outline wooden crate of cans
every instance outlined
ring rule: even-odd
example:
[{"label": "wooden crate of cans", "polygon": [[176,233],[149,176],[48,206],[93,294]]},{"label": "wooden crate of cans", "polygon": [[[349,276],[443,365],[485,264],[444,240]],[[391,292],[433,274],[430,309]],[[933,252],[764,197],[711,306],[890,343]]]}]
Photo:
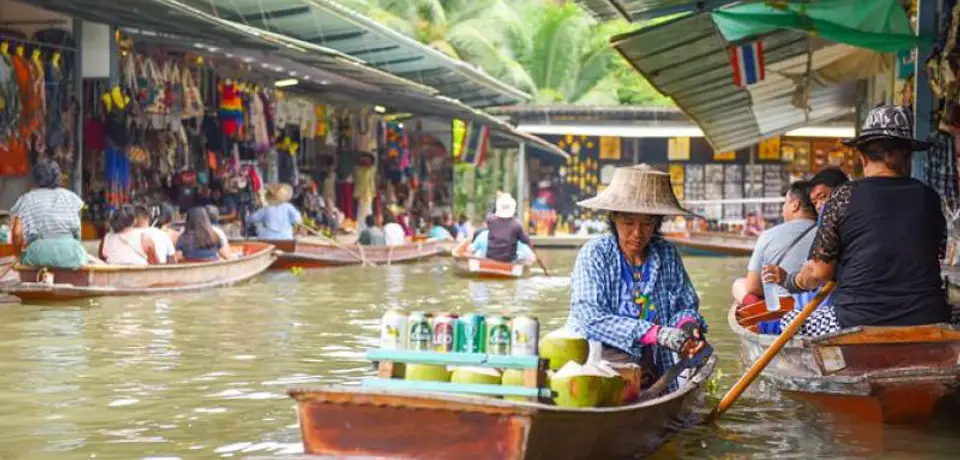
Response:
[{"label": "wooden crate of cans", "polygon": [[[363,385],[369,387],[402,390],[461,393],[535,400],[550,398],[550,390],[545,388],[547,363],[537,355],[539,324],[535,318],[526,317],[486,316],[472,313],[461,316],[455,314],[415,312],[408,315],[392,310],[384,315],[381,325],[381,348],[367,351],[367,358],[377,364],[378,376],[365,379]],[[474,379],[471,373],[478,368],[488,369],[486,375],[479,375]]]}]

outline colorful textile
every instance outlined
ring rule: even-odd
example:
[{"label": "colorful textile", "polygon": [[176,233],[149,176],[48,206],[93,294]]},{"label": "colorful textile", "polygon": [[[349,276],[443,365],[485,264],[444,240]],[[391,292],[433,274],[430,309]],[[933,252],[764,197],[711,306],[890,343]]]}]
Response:
[{"label": "colorful textile", "polygon": [[742,88],[756,84],[765,79],[765,68],[762,42],[757,41],[747,44],[729,47],[729,51],[735,85]]},{"label": "colorful textile", "polygon": [[238,87],[233,83],[228,82],[220,85],[220,97],[219,116],[222,133],[229,137],[242,136],[244,131],[243,120],[243,104]]},{"label": "colorful textile", "polygon": [[[648,247],[649,278],[642,291],[656,307],[652,322],[640,318],[642,312],[635,302],[632,293],[628,294],[623,285],[622,266],[618,261],[623,257],[614,235],[606,234],[587,243],[579,252],[571,278],[571,309],[567,322],[568,326],[594,340],[615,347],[639,358],[648,347],[640,343],[641,338],[652,328],[658,325],[674,327],[687,317],[692,317],[699,321],[705,331],[706,323],[698,313],[699,299],[686,271],[678,252],[672,244],[658,237],[654,238]],[[676,362],[676,355],[671,350],[655,345],[652,349],[654,363],[661,374]],[[620,308],[626,304],[630,305],[629,315],[621,315]],[[670,389],[675,390],[677,384],[672,382]]]},{"label": "colorful textile", "polygon": [[489,126],[471,122],[467,124],[466,131],[463,137],[462,146],[460,149],[461,155],[461,161],[465,163],[470,163],[475,166],[480,167],[484,165],[488,155],[490,136],[490,130]]}]

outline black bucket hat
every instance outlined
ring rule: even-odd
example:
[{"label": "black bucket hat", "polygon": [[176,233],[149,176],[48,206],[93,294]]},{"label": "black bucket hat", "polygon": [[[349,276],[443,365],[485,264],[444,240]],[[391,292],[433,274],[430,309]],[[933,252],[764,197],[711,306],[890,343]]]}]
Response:
[{"label": "black bucket hat", "polygon": [[874,108],[870,111],[863,125],[859,136],[841,143],[845,145],[858,148],[868,142],[883,139],[896,139],[910,142],[913,151],[921,151],[930,148],[930,143],[915,139],[913,133],[913,114],[909,108],[901,106],[883,106]]}]

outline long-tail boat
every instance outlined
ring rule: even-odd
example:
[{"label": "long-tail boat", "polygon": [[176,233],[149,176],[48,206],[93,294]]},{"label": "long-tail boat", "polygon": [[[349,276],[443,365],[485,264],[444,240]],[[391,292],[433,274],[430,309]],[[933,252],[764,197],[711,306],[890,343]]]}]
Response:
[{"label": "long-tail boat", "polygon": [[354,244],[340,244],[327,239],[305,237],[292,240],[242,240],[246,241],[257,241],[275,246],[278,250],[278,258],[271,267],[272,269],[307,268],[317,268],[367,264],[386,265],[413,262],[429,258],[441,253],[445,246],[439,241],[429,241],[391,246],[366,246]]},{"label": "long-tail boat", "polygon": [[276,259],[273,245],[255,242],[232,245],[233,252],[242,255],[235,259],[207,262],[141,266],[115,265],[88,265],[76,270],[64,269],[50,269],[17,265],[14,269],[20,278],[18,283],[5,286],[1,290],[26,302],[71,300],[107,296],[142,295],[197,290],[233,284],[247,280],[265,271]]},{"label": "long-tail boat", "polygon": [[682,252],[693,255],[714,256],[751,256],[756,243],[756,237],[744,236],[730,233],[710,232],[691,232],[689,233],[669,233],[664,235],[666,239],[678,247]]},{"label": "long-tail boat", "polygon": [[[436,382],[414,382],[388,378],[393,371],[380,362],[380,377],[364,379],[364,387],[332,387],[321,389],[294,389],[288,393],[298,402],[298,415],[305,453],[332,457],[359,456],[382,458],[408,458],[498,460],[633,458],[656,451],[675,429],[699,420],[704,387],[716,365],[716,359],[710,356],[676,391],[619,407],[587,408],[559,407],[542,402],[542,392],[550,389]],[[496,361],[531,359],[536,367],[537,357],[517,357],[480,355],[475,359],[456,359],[463,364],[501,366]],[[532,398],[518,401],[493,398],[490,394],[521,396],[519,390],[530,390]],[[472,395],[445,392],[447,387],[455,387]],[[525,374],[525,383],[538,382],[538,377]]]},{"label": "long-tail boat", "polygon": [[[960,384],[960,330],[945,324],[906,327],[854,327],[825,336],[809,337],[794,337],[773,360],[762,375],[778,389],[828,410],[851,415],[866,421],[899,424],[926,423],[934,417],[939,405],[957,397]],[[740,337],[745,359],[755,361],[777,336],[759,333],[760,323],[778,320],[795,306],[792,298],[782,298],[780,310],[768,312],[763,302],[747,306],[732,306],[728,316],[728,322],[734,333]]]}]

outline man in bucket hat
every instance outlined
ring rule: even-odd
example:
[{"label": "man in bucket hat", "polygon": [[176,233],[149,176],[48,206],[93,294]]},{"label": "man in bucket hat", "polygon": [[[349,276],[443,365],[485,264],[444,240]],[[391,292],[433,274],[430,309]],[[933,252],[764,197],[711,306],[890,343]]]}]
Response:
[{"label": "man in bucket hat", "polygon": [[523,243],[532,247],[528,236],[520,223],[515,217],[517,209],[517,202],[509,193],[500,193],[497,199],[494,212],[487,220],[487,244],[486,257],[490,259],[505,262],[512,262],[518,259],[518,244]]},{"label": "man in bucket hat", "polygon": [[[679,204],[672,190],[668,174],[642,164],[634,166],[617,168],[609,186],[595,197],[578,203],[582,207],[608,212],[610,232],[589,242],[580,250],[571,278],[571,309],[567,322],[568,327],[603,345],[603,358],[609,361],[638,363],[645,367],[651,376],[661,375],[677,362],[677,354],[687,356],[695,354],[704,344],[702,332],[706,325],[698,312],[699,298],[687,274],[677,249],[659,235],[659,228],[664,216],[689,214]],[[676,389],[679,385],[674,381],[669,388]]]},{"label": "man in bucket hat", "polygon": [[[916,151],[927,149],[928,143],[914,139],[912,115],[907,107],[886,106],[873,109],[864,123],[861,134],[846,144],[858,149],[865,177],[836,188],[824,206],[821,223],[814,240],[810,258],[797,273],[787,273],[779,266],[764,267],[764,281],[783,284],[790,292],[815,291],[830,280],[837,280],[832,303],[821,307],[811,315],[800,329],[798,334],[810,336],[822,335],[857,326],[907,326],[949,322],[951,313],[940,278],[940,261],[945,253],[946,227],[939,196],[932,188],[909,176],[911,155]],[[782,328],[793,321],[799,312],[795,311],[785,315],[781,321]]]}]

